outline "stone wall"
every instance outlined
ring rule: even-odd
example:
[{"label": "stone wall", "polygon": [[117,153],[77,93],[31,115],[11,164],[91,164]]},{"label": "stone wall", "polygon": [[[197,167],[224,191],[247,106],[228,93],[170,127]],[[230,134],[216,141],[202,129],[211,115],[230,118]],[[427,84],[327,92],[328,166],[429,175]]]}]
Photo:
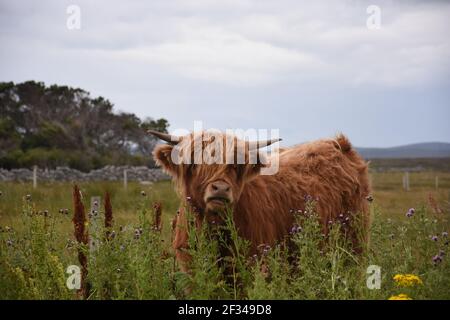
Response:
[{"label": "stone wall", "polygon": [[[153,182],[170,179],[161,169],[152,169],[144,166],[140,167],[122,166],[108,166],[86,173],[66,167],[58,167],[55,169],[37,169],[37,181],[110,181],[123,181],[124,175],[124,170],[127,170],[127,181],[146,181]],[[6,170],[0,168],[0,181],[14,181],[25,182],[33,180],[33,170],[24,168],[18,169]]]}]

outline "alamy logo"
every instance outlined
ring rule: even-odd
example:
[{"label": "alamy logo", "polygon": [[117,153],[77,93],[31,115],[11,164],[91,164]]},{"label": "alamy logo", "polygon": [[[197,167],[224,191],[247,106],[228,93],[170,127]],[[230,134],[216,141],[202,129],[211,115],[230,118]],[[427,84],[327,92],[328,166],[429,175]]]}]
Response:
[{"label": "alamy logo", "polygon": [[66,23],[67,29],[72,30],[77,30],[81,29],[81,10],[79,6],[77,5],[71,5],[67,7],[66,12],[69,16],[67,18]]},{"label": "alamy logo", "polygon": [[[279,137],[279,129],[226,129],[224,133],[217,129],[213,129],[203,130],[203,125],[201,121],[194,121],[194,129],[192,133],[186,129],[178,129],[173,131],[165,140],[174,145],[171,154],[171,161],[175,164],[227,164],[263,164],[260,173],[262,175],[273,175],[277,173],[279,168],[279,154],[278,150],[274,148],[281,139]],[[265,152],[260,149],[269,147],[270,156]]]},{"label": "alamy logo", "polygon": [[369,30],[379,30],[381,27],[381,10],[379,6],[375,5],[369,5],[366,10],[367,14],[370,14],[366,21],[366,25]]},{"label": "alamy logo", "polygon": [[381,267],[376,265],[370,265],[367,269],[366,273],[368,274],[367,280],[366,283],[368,289],[372,290],[377,289],[377,290],[381,289]]},{"label": "alamy logo", "polygon": [[75,265],[71,265],[67,267],[66,273],[70,275],[69,276],[66,281],[66,285],[69,290],[77,290],[81,288],[81,271],[79,266]]}]

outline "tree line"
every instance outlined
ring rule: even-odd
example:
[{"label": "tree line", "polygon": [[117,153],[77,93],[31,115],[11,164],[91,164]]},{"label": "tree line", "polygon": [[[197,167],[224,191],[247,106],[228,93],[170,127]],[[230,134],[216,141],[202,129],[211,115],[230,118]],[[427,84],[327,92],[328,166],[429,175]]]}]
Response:
[{"label": "tree line", "polygon": [[43,82],[28,81],[22,83],[0,82],[0,167],[9,169],[37,165],[41,167],[54,168],[58,166],[67,166],[83,171],[87,171],[109,165],[154,165],[150,155],[157,141],[154,137],[147,135],[145,130],[152,129],[166,132],[169,124],[166,119],[147,118],[142,120],[133,113],[114,112],[113,105],[110,101],[102,97],[91,97],[89,92],[82,89],[56,85],[46,86]]}]

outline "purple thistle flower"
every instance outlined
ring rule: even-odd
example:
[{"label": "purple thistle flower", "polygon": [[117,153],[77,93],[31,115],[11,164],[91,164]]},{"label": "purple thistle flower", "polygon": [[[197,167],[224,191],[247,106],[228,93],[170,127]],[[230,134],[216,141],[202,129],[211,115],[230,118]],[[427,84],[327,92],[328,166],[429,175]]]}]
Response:
[{"label": "purple thistle flower", "polygon": [[442,237],[448,237],[448,232],[443,232],[442,235]]},{"label": "purple thistle flower", "polygon": [[442,263],[442,257],[439,255],[437,255],[432,258],[434,264],[436,265],[440,263],[441,261]]},{"label": "purple thistle flower", "polygon": [[438,237],[435,235],[431,237],[431,240],[437,242],[438,241]]},{"label": "purple thistle flower", "polygon": [[415,214],[415,210],[414,208],[410,208],[407,212],[406,215],[409,219],[411,217]]},{"label": "purple thistle flower", "polygon": [[[295,234],[302,231],[302,228],[300,226],[296,225],[295,225],[291,228],[290,232],[291,234]],[[268,247],[270,250],[270,248],[271,247],[266,246],[266,248]]]},{"label": "purple thistle flower", "polygon": [[439,256],[441,257],[445,256],[445,251],[441,249],[439,252]]}]

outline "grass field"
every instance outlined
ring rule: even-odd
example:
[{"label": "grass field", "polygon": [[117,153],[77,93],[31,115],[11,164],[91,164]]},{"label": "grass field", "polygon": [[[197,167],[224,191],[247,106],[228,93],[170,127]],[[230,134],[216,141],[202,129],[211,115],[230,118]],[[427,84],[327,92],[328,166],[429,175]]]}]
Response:
[{"label": "grass field", "polygon": [[[234,270],[232,281],[225,279],[220,271],[222,266],[216,259],[217,246],[206,232],[192,238],[193,274],[187,275],[179,272],[174,264],[173,253],[170,248],[171,232],[170,222],[178,208],[179,202],[169,181],[149,185],[130,183],[125,191],[121,183],[79,183],[87,209],[91,196],[103,196],[106,190],[111,193],[116,238],[102,242],[89,261],[88,283],[91,287],[89,299],[174,299],[178,298],[199,299],[235,298],[310,299],[385,299],[403,293],[414,299],[450,299],[450,271],[448,238],[445,233],[450,231],[450,173],[423,172],[410,174],[411,191],[402,191],[402,173],[372,173],[374,203],[370,206],[373,216],[370,250],[360,256],[353,255],[337,232],[330,235],[326,250],[321,250],[323,242],[311,207],[311,217],[302,222],[303,231],[293,235],[295,244],[299,249],[296,264],[288,263],[286,252],[277,247],[271,248],[260,257],[245,259],[247,244],[236,236],[235,241],[241,254],[229,258]],[[73,232],[72,184],[66,183],[40,184],[34,191],[31,184],[0,183],[0,288],[0,299],[80,299],[75,290],[66,288],[66,268],[70,265],[79,265],[77,255],[79,250],[88,254],[87,248],[74,242]],[[366,285],[368,265],[376,265],[381,267],[381,289],[370,290]],[[163,228],[161,233],[151,229],[153,202],[161,202],[163,210]],[[408,283],[393,279],[396,274],[414,274],[420,278],[421,283]],[[411,208],[415,208],[414,216],[408,218],[404,214]],[[435,190],[435,176],[439,176],[439,189]],[[233,224],[227,226],[233,235]],[[91,230],[91,236],[99,236]]]}]

